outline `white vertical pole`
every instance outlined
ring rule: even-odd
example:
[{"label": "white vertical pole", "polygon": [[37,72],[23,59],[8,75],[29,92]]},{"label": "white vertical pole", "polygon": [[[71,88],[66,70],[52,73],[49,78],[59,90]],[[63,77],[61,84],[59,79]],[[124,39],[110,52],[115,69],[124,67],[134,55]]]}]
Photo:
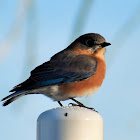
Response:
[{"label": "white vertical pole", "polygon": [[63,107],[49,110],[45,112],[40,115],[37,121],[37,140],[103,140],[103,121],[101,116],[97,112],[81,107],[75,106],[71,106],[69,107]]}]

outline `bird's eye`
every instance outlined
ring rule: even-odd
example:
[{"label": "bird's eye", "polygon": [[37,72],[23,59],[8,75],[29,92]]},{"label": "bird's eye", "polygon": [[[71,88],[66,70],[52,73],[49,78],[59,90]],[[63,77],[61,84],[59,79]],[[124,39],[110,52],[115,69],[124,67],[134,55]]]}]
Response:
[{"label": "bird's eye", "polygon": [[91,47],[95,44],[94,43],[92,39],[88,39],[85,41],[85,45],[89,47]]}]

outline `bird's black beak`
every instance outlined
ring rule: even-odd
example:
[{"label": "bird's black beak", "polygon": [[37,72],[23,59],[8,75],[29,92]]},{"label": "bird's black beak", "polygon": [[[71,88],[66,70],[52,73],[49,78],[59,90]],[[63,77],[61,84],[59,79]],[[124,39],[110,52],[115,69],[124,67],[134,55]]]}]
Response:
[{"label": "bird's black beak", "polygon": [[101,44],[102,48],[103,48],[112,44],[109,44],[111,43],[105,42]]}]

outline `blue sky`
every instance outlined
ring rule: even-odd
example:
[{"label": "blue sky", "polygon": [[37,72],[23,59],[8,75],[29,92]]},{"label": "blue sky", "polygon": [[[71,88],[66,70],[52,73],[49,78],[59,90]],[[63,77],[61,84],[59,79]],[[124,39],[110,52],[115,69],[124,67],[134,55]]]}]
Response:
[{"label": "blue sky", "polygon": [[[1,49],[3,40],[7,41],[17,16],[21,19],[23,18],[23,21],[20,25],[20,31],[16,38],[12,43],[10,42],[9,48],[7,53],[0,62],[0,85],[1,89],[0,99],[8,95],[8,91],[12,89],[12,87],[25,80],[30,75],[30,71],[37,66],[50,59],[52,55],[68,46],[74,39],[82,34],[90,32],[99,33],[105,37],[107,41],[113,44],[107,48],[106,56],[107,66],[107,73],[103,85],[97,93],[89,97],[78,98],[78,100],[89,106],[93,106],[102,116],[104,120],[104,140],[122,140],[126,139],[129,140],[133,139],[138,140],[140,139],[140,101],[139,103],[140,95],[140,73],[139,75],[140,67],[139,63],[140,57],[139,53],[140,51],[139,43],[140,27],[140,11],[137,10],[140,6],[139,0],[132,1],[120,0],[116,1],[108,0],[105,1],[101,0],[94,0],[91,5],[83,27],[80,32],[74,33],[77,18],[78,18],[80,7],[83,1],[78,0],[64,1],[65,0],[57,1],[48,1],[38,0],[34,1],[33,7],[24,21],[24,14],[17,13],[19,4],[16,0],[11,1],[10,0],[0,1],[0,51],[0,55],[4,54]],[[1,132],[0,139],[5,139],[7,140],[11,138],[15,140],[21,139],[22,140],[29,139],[31,140],[36,139],[36,121],[39,115],[44,111],[58,106],[58,104],[50,99],[40,95],[29,95],[18,100],[6,107],[0,107],[0,130]],[[20,10],[24,13],[25,8],[21,5]],[[67,105],[71,101],[65,101],[63,105]],[[32,51],[29,51],[30,42],[32,45]],[[80,27],[82,23],[78,23]]]}]

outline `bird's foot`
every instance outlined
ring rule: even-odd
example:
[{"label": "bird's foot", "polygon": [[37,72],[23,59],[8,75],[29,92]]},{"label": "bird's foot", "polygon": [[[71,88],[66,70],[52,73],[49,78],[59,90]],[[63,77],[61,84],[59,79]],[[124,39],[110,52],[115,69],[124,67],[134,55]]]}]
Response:
[{"label": "bird's foot", "polygon": [[58,103],[62,108],[63,106],[63,105],[59,100]]},{"label": "bird's foot", "polygon": [[97,111],[93,108],[92,107],[88,107],[81,103],[81,104],[69,103],[69,105],[82,107],[93,110],[94,111],[98,113],[98,111]]},{"label": "bird's foot", "polygon": [[69,103],[68,106],[72,105],[73,106],[80,106],[77,104],[73,103]]}]

